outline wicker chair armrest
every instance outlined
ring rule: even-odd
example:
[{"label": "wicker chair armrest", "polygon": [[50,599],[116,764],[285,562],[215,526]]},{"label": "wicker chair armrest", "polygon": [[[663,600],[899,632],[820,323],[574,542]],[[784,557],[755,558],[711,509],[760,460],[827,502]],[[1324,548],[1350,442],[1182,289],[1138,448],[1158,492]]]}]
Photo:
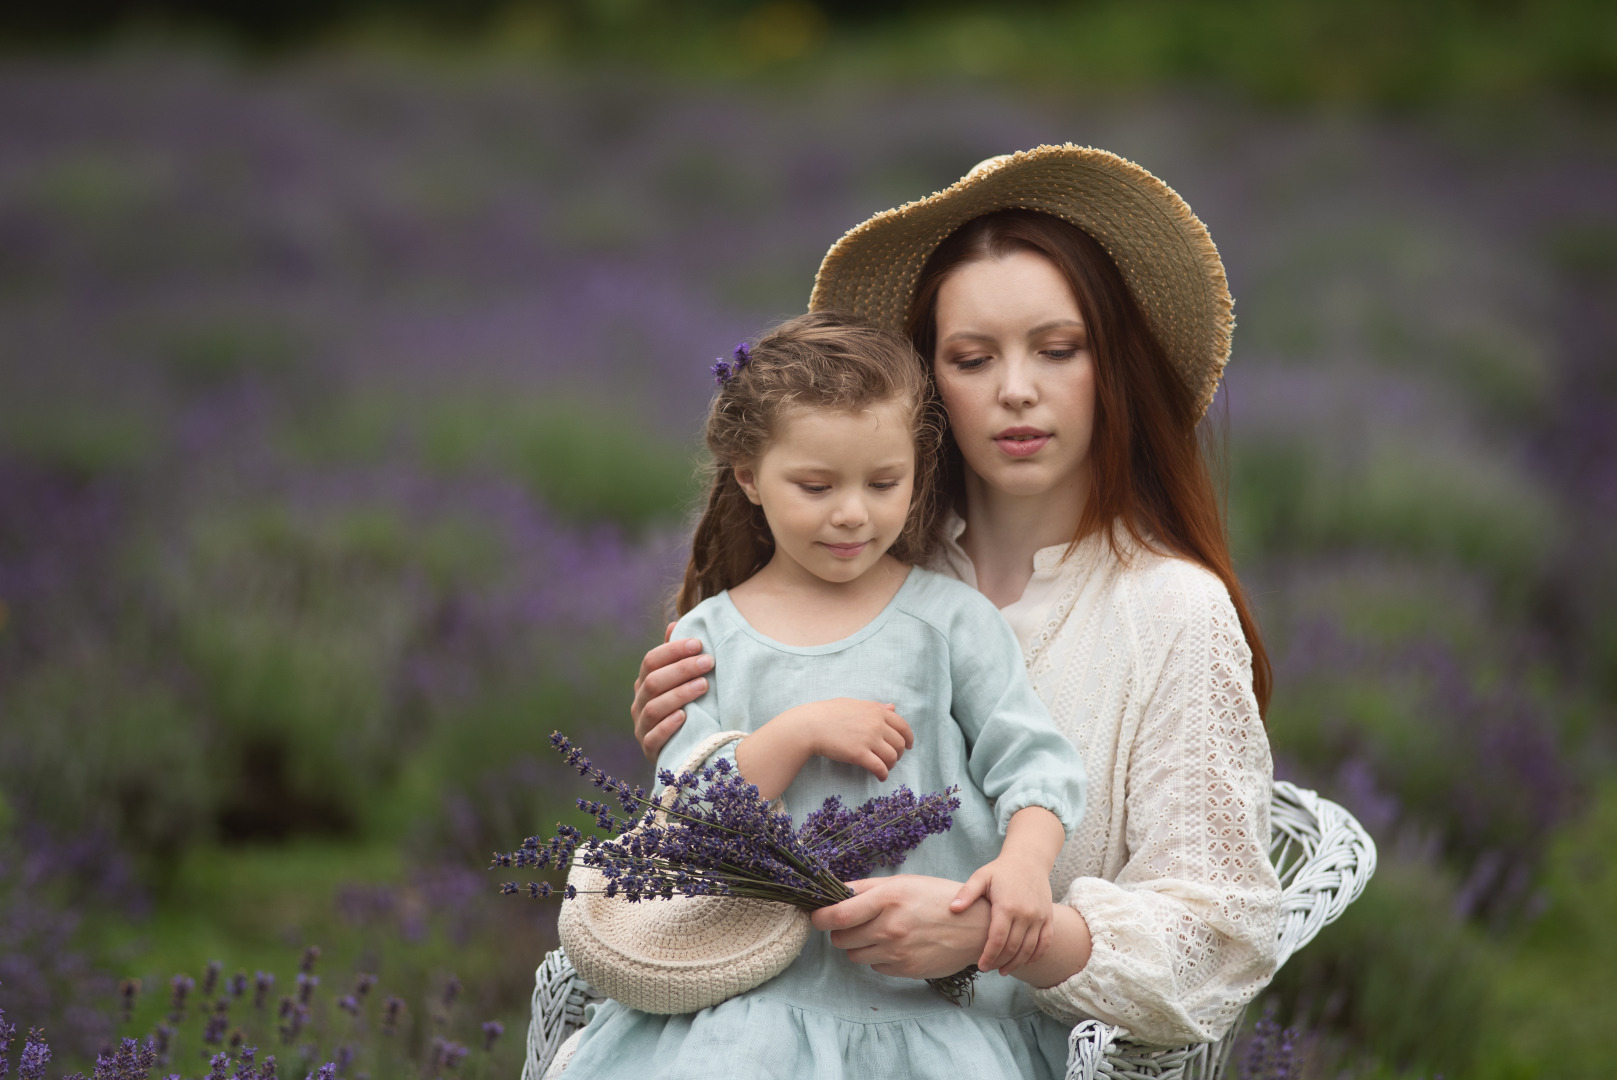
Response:
[{"label": "wicker chair armrest", "polygon": [[547,955],[537,969],[522,1080],[541,1080],[560,1046],[571,1033],[584,1025],[584,1006],[604,1000],[577,973],[564,950],[558,948]]}]

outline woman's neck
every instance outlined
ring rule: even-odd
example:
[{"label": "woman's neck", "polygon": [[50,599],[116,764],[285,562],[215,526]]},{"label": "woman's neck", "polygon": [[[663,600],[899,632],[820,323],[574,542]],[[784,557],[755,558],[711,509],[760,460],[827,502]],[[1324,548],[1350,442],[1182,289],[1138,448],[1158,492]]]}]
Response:
[{"label": "woman's neck", "polygon": [[994,489],[968,469],[965,479],[966,507],[966,529],[960,541],[974,568],[978,589],[1001,609],[1021,598],[1033,574],[1035,554],[1042,548],[1070,543],[1075,536],[1088,495],[1088,479],[1065,490],[1034,495],[1015,495]]}]

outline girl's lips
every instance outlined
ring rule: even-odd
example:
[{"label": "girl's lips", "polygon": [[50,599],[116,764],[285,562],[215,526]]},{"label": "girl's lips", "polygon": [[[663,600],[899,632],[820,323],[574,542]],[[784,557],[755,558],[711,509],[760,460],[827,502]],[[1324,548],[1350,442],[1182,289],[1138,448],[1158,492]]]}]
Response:
[{"label": "girl's lips", "polygon": [[1035,454],[1049,442],[1051,437],[1048,433],[1037,433],[1030,431],[1018,431],[1012,430],[994,438],[996,445],[1009,456],[1019,458],[1029,457]]},{"label": "girl's lips", "polygon": [[870,541],[858,542],[860,543],[832,544],[828,543],[824,545],[833,555],[842,558],[852,558],[858,556]]}]

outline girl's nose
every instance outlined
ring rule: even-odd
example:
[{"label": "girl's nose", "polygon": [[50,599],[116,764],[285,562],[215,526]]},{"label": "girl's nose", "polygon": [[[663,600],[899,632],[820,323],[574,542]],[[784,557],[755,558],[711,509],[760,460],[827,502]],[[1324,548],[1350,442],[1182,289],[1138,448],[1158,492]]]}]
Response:
[{"label": "girl's nose", "polygon": [[864,524],[868,517],[863,499],[859,494],[850,492],[846,497],[837,501],[832,511],[831,522],[835,527],[857,527]]},{"label": "girl's nose", "polygon": [[1017,410],[1030,406],[1037,401],[1037,392],[1034,369],[1030,357],[1014,353],[1006,358],[1000,368],[1001,376],[999,391],[999,402],[1005,408]]}]

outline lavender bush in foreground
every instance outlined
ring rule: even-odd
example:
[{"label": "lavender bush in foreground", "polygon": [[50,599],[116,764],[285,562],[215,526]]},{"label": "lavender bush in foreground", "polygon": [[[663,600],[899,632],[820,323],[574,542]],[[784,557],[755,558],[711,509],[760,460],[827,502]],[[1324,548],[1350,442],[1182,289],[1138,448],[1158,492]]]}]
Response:
[{"label": "lavender bush in foreground", "polygon": [[[954,788],[917,797],[907,786],[848,810],[836,796],[808,815],[799,831],[788,814],[773,811],[757,790],[723,759],[696,772],[659,771],[665,790],[658,800],[599,769],[560,732],[554,732],[550,742],[592,785],[614,796],[627,817],[617,817],[608,802],[578,798],[577,807],[595,816],[596,826],[610,837],[604,840],[563,823],[548,843],[530,836],[515,853],[495,853],[493,867],[564,869],[581,843],[580,865],[600,870],[607,882],[603,894],[630,902],[678,895],[755,898],[816,910],[854,896],[844,880],[866,876],[874,866],[896,866],[928,836],[946,831],[959,804]],[[928,983],[954,1002],[969,998],[975,967]],[[554,891],[548,882],[504,883],[501,892],[546,899]],[[571,900],[577,890],[567,884],[563,894]]]}]

